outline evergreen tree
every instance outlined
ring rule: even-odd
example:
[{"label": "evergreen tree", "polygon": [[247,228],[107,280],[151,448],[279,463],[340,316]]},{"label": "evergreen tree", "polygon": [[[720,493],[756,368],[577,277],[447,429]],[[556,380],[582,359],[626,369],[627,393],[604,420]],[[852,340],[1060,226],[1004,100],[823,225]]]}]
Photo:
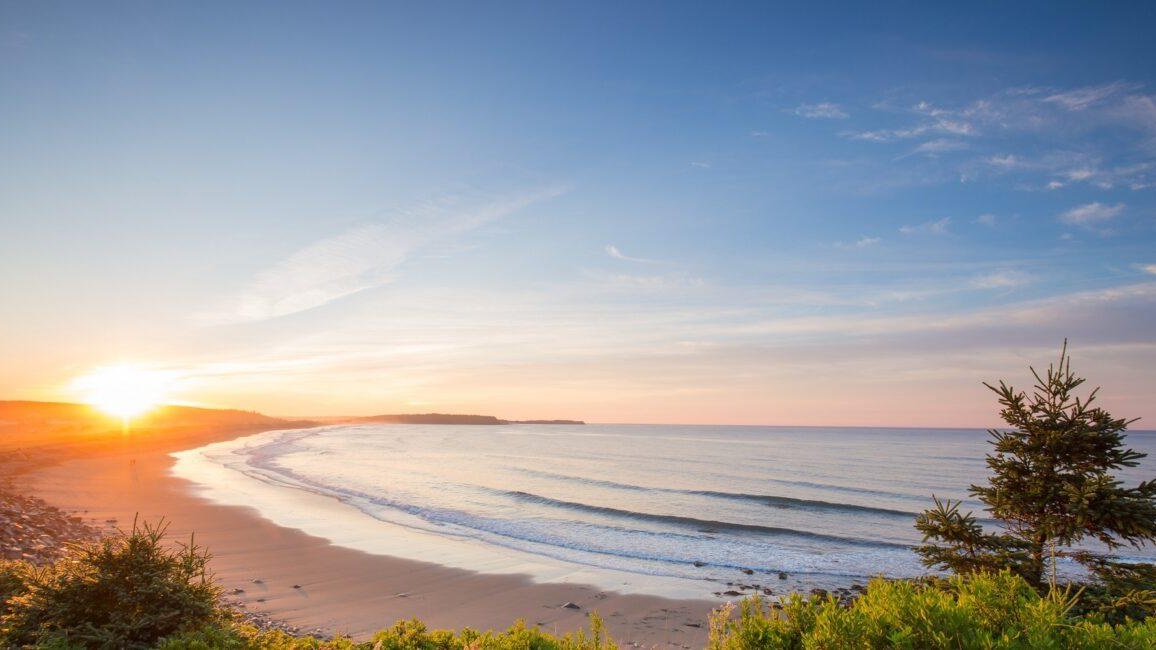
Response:
[{"label": "evergreen tree", "polygon": [[[965,573],[1006,568],[1024,577],[1033,587],[1055,586],[1056,560],[1064,555],[1086,566],[1104,584],[1128,586],[1144,585],[1153,574],[1153,566],[1118,563],[1113,557],[1071,548],[1081,540],[1094,537],[1112,550],[1127,545],[1138,547],[1156,540],[1156,479],[1128,489],[1111,472],[1135,465],[1146,455],[1124,447],[1124,432],[1131,421],[1115,418],[1094,404],[1098,387],[1085,400],[1073,394],[1086,380],[1072,374],[1065,340],[1058,364],[1049,367],[1044,377],[1031,368],[1036,384],[1030,396],[1001,382],[998,387],[985,383],[998,397],[1007,430],[988,430],[994,450],[986,459],[992,473],[986,486],[972,485],[970,491],[1002,525],[999,532],[986,532],[972,513],[960,514],[958,503],[935,501],[935,506],[917,517],[916,526],[924,536],[924,544],[916,549],[925,565]],[[1156,597],[1150,590],[1143,597]]]}]

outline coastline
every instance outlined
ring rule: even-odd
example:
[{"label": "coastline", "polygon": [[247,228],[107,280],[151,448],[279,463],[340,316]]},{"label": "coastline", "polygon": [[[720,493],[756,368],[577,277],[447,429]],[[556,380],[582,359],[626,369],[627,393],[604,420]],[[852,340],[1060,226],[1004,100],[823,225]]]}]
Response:
[{"label": "coastline", "polygon": [[303,633],[346,634],[362,639],[400,619],[419,618],[432,628],[504,629],[520,618],[549,632],[566,633],[588,626],[588,613],[598,611],[612,637],[622,646],[703,647],[707,636],[706,621],[710,611],[724,601],[678,600],[635,594],[625,595],[582,584],[534,583],[528,576],[485,574],[423,562],[377,555],[335,546],[326,540],[271,523],[252,508],[214,504],[196,495],[190,482],[172,475],[173,453],[256,432],[251,429],[228,433],[213,431],[168,440],[161,438],[116,441],[84,455],[51,450],[52,462],[28,468],[17,477],[18,488],[104,529],[131,527],[134,516],[153,522],[165,517],[171,542],[187,542],[191,534],[214,555],[210,566],[228,599],[249,612],[299,628]]}]

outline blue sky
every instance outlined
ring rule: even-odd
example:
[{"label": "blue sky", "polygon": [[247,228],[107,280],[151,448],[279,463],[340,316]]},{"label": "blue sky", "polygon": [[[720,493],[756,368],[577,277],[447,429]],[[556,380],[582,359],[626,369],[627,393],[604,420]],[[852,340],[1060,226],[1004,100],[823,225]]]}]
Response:
[{"label": "blue sky", "polygon": [[1076,362],[1119,416],[1156,416],[1156,65],[1156,6],[1146,3],[1087,4],[847,5],[508,3],[106,3],[3,2],[0,6],[0,270],[9,281],[0,286],[0,396],[68,400],[71,379],[103,365],[130,362],[171,376],[174,399],[290,414],[471,411],[518,417],[580,417],[592,420],[834,424],[982,425],[995,423],[995,404],[979,382],[1004,377],[1026,384],[1026,365],[1046,365],[1068,336]]}]

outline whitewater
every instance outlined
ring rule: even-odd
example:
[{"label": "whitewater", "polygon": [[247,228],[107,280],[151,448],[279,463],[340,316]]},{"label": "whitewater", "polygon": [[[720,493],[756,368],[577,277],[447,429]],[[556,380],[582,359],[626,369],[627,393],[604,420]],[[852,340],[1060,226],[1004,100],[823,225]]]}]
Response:
[{"label": "whitewater", "polygon": [[[350,548],[489,573],[523,573],[537,581],[586,583],[623,592],[698,599],[728,589],[730,584],[759,583],[782,589],[830,588],[864,582],[872,576],[913,577],[927,573],[911,548],[921,540],[913,525],[916,514],[931,505],[931,495],[956,500],[982,515],[982,505],[968,497],[968,485],[986,481],[987,432],[971,429],[830,428],[663,425],[521,425],[478,426],[367,424],[266,432],[175,454],[174,474],[192,482],[198,494],[217,503],[252,507],[267,519]],[[1119,474],[1128,485],[1156,475],[1152,456]],[[1156,455],[1156,432],[1132,432],[1125,443],[1138,451]],[[1156,551],[1126,548],[1120,555],[1153,562]]]}]

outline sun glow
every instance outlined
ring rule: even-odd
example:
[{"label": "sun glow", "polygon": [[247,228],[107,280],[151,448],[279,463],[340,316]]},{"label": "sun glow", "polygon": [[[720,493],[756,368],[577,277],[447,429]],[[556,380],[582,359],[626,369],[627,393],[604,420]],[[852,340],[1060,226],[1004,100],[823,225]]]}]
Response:
[{"label": "sun glow", "polygon": [[118,365],[98,369],[73,381],[73,387],[81,393],[85,402],[102,411],[126,421],[139,416],[153,409],[165,400],[171,383],[171,378],[167,373],[126,365]]}]

